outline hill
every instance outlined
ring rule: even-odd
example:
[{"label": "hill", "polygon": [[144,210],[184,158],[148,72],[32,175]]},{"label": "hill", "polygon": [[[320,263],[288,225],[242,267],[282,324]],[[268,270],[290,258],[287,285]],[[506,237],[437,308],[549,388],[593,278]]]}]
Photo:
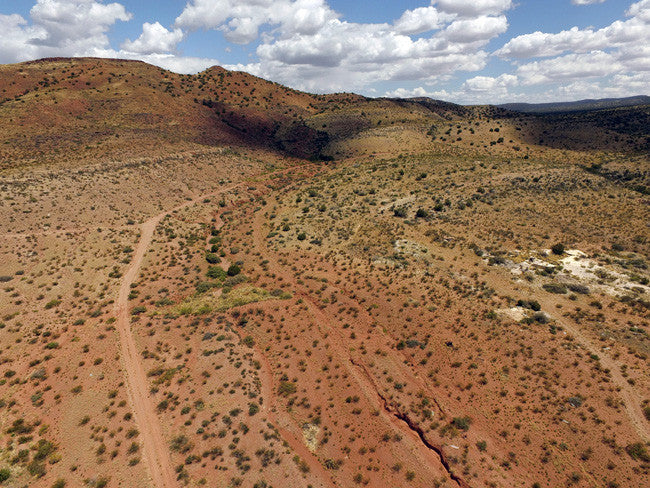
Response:
[{"label": "hill", "polygon": [[642,487],[650,474],[650,175],[648,106],[565,113],[525,114],[491,106],[466,107],[429,99],[372,99],[352,94],[312,95],[216,66],[194,76],[174,74],[143,63],[100,59],[51,59],[0,67],[0,398],[0,486],[181,488],[185,487],[416,488]]},{"label": "hill", "polygon": [[[590,119],[569,119],[558,128],[556,122],[489,107],[467,107],[426,99],[371,99],[351,94],[314,95],[293,90],[241,72],[230,72],[216,66],[196,75],[180,75],[137,61],[80,58],[76,59],[48,59],[0,67],[0,169],[88,160],[107,161],[138,157],[155,157],[161,153],[229,145],[270,150],[301,158],[338,158],[375,151],[385,153],[404,146],[423,148],[439,145],[466,148],[490,145],[490,151],[510,154],[524,146],[557,147],[580,150],[596,143],[598,148],[620,151],[643,150],[648,141],[630,138],[628,127]],[[639,126],[648,121],[648,111],[646,107],[627,109],[638,112]]]},{"label": "hill", "polygon": [[527,103],[511,103],[499,105],[502,108],[519,112],[530,113],[548,113],[563,112],[586,111],[637,106],[650,105],[650,96],[642,95],[623,98],[589,99],[571,102],[562,102],[531,104]]}]

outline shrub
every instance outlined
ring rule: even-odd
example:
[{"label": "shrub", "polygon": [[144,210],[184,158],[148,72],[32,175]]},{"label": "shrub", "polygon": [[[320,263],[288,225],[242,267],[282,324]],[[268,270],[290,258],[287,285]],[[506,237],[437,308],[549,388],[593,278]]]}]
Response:
[{"label": "shrub", "polygon": [[518,300],[517,305],[517,306],[529,309],[537,312],[541,310],[541,306],[538,302],[534,300],[530,301],[526,300]]},{"label": "shrub", "polygon": [[533,316],[533,320],[540,324],[546,324],[550,321],[549,320],[548,316],[543,312],[536,312]]},{"label": "shrub", "polygon": [[46,303],[45,308],[46,309],[50,309],[55,307],[61,304],[61,300],[58,299],[54,299]]},{"label": "shrub", "polygon": [[457,417],[452,420],[452,424],[457,428],[465,431],[469,430],[470,425],[472,420],[468,417]]},{"label": "shrub", "polygon": [[139,315],[147,311],[145,306],[137,306],[133,308],[131,312],[131,315]]},{"label": "shrub", "polygon": [[343,463],[343,460],[325,459],[324,464],[325,468],[329,470],[338,470]]},{"label": "shrub", "polygon": [[428,213],[425,209],[421,208],[419,208],[416,213],[415,217],[418,218],[428,218]]},{"label": "shrub", "polygon": [[302,232],[297,235],[297,239],[300,241],[304,241],[306,238],[306,233],[304,232]]},{"label": "shrub", "polygon": [[220,259],[218,255],[213,252],[208,252],[205,257],[206,261],[211,264],[215,264],[220,262]]},{"label": "shrub", "polygon": [[0,483],[1,483],[7,480],[11,477],[11,473],[9,469],[5,468],[1,469],[0,470]]},{"label": "shrub", "polygon": [[45,464],[36,460],[34,460],[28,464],[27,467],[28,472],[33,476],[39,478],[45,476],[46,472]]},{"label": "shrub", "polygon": [[569,290],[575,293],[584,294],[588,294],[590,293],[590,289],[586,285],[578,284],[569,284],[568,287]]},{"label": "shrub", "polygon": [[557,283],[548,283],[550,284],[545,284],[543,285],[543,289],[550,293],[559,294],[566,294],[567,292],[567,288],[565,285]]},{"label": "shrub", "polygon": [[636,442],[638,443],[631,444],[626,447],[626,451],[631,458],[635,460],[640,460],[644,462],[650,462],[650,455],[647,450],[644,444],[640,442]]},{"label": "shrub", "polygon": [[397,207],[393,209],[394,216],[397,217],[402,218],[406,218],[407,216],[407,211],[405,207]]},{"label": "shrub", "polygon": [[565,248],[563,244],[561,243],[557,243],[553,245],[551,249],[552,253],[556,255],[563,255],[565,251]]},{"label": "shrub", "polygon": [[282,396],[288,396],[292,394],[296,393],[297,389],[295,384],[291,382],[287,381],[281,381],[279,386],[278,387],[278,394]]},{"label": "shrub", "polygon": [[221,267],[217,266],[212,266],[207,269],[206,275],[210,278],[217,279],[224,279],[226,275],[226,273]]},{"label": "shrub", "polygon": [[238,275],[241,271],[240,267],[238,265],[234,264],[230,265],[227,271],[227,275],[232,277]]}]

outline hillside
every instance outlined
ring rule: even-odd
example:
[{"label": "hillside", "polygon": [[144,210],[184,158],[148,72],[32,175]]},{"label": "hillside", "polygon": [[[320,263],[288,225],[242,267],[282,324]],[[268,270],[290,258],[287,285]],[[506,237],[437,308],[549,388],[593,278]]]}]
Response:
[{"label": "hillside", "polygon": [[1,487],[126,487],[469,488],[641,487],[650,474],[650,172],[649,106],[567,113],[525,114],[490,106],[465,107],[431,99],[372,99],[350,94],[313,95],[216,67],[193,76],[175,74],[140,62],[92,59],[51,59],[0,67],[0,472]]},{"label": "hillside", "polygon": [[[464,107],[427,99],[394,100],[390,99],[369,99],[351,94],[313,95],[292,90],[241,72],[229,72],[216,66],[196,75],[178,75],[141,62],[82,58],[78,59],[49,59],[0,67],[0,169],[94,160],[111,161],[137,157],[155,157],[161,153],[228,145],[271,150],[300,158],[345,157],[373,152],[388,152],[405,145],[421,149],[452,145],[463,148],[490,145],[490,152],[510,154],[535,146],[581,150],[587,148],[625,151],[647,149],[649,143],[624,124],[603,124],[600,120],[584,119],[549,120],[488,107]],[[648,107],[627,109],[626,119],[638,118],[635,128],[648,123]]]},{"label": "hillside", "polygon": [[626,107],[650,105],[650,96],[641,95],[632,97],[620,98],[594,99],[588,99],[571,102],[541,103],[536,104],[524,103],[512,103],[499,105],[499,107],[510,110],[527,113],[544,113],[563,112],[586,111]]}]

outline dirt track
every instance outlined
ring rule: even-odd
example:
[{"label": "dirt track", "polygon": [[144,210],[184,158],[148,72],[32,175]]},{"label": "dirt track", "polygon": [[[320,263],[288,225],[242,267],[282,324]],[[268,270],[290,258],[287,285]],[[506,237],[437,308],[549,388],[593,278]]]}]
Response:
[{"label": "dirt track", "polygon": [[115,305],[116,319],[116,327],[119,334],[121,355],[123,360],[124,373],[127,384],[128,396],[143,446],[144,460],[150,475],[152,486],[158,488],[169,488],[178,486],[166,442],[152,401],[148,391],[148,384],[131,329],[128,301],[131,285],[136,279],[158,223],[169,213],[194,205],[206,198],[231,190],[240,185],[231,185],[210,194],[198,197],[171,210],[163,212],[145,221],[141,226],[141,234],[130,265],[122,280]]}]

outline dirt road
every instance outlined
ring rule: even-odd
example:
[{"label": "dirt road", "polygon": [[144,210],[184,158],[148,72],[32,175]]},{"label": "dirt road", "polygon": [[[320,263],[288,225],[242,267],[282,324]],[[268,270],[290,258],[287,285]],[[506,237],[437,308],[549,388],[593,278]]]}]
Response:
[{"label": "dirt road", "polygon": [[128,396],[143,446],[143,458],[151,479],[151,485],[156,488],[170,488],[179,486],[175,475],[167,446],[155,408],[148,391],[149,387],[131,329],[128,302],[131,285],[137,278],[145,255],[151,243],[156,227],[163,218],[170,213],[196,204],[206,198],[230,191],[243,183],[239,183],[221,189],[210,194],[201,196],[186,202],[173,209],[159,214],[145,221],[141,226],[141,235],[128,270],[123,277],[115,305],[116,319],[116,327],[119,335],[120,349],[128,392]]}]

